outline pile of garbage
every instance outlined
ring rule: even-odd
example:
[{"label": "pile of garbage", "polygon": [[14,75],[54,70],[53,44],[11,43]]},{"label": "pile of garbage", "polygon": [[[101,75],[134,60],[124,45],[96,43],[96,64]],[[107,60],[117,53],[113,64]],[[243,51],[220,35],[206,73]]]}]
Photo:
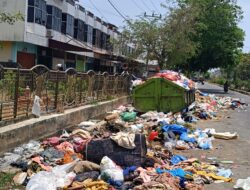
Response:
[{"label": "pile of garbage", "polygon": [[182,74],[171,70],[163,70],[156,74],[153,78],[163,78],[167,80],[171,81],[176,84],[186,89],[187,90],[194,89],[195,87],[195,83]]},{"label": "pile of garbage", "polygon": [[[163,78],[167,80],[171,81],[176,84],[186,89],[186,90],[195,89],[195,83],[182,74],[171,70],[163,70],[161,71],[152,77],[148,79],[155,78]],[[145,81],[141,80],[143,79],[138,79],[133,80],[133,87],[143,84]]]},{"label": "pile of garbage", "polygon": [[150,112],[140,115],[136,111],[132,106],[122,106],[107,115],[104,120],[98,121],[84,121],[70,131],[62,131],[60,135],[48,138],[41,142],[35,141],[31,141],[27,144],[15,148],[12,153],[7,153],[0,160],[0,169],[5,171],[15,168],[19,169],[17,174],[14,178],[14,183],[25,185],[27,190],[53,190],[60,189],[76,190],[85,189],[90,190],[99,189],[103,190],[107,189],[133,189],[138,190],[151,189],[176,190],[180,189],[193,190],[204,190],[204,184],[212,183],[216,181],[230,182],[232,173],[230,169],[225,169],[212,160],[201,161],[196,158],[188,158],[181,155],[177,155],[173,154],[173,148],[181,150],[192,148],[211,149],[213,138],[232,139],[237,138],[237,134],[225,133],[218,133],[213,129],[200,130],[194,127],[183,120],[181,114]]},{"label": "pile of garbage", "polygon": [[230,97],[222,97],[216,96],[213,94],[207,94],[202,92],[198,90],[196,90],[196,94],[195,95],[196,101],[192,104],[185,110],[183,110],[185,119],[183,120],[187,121],[189,120],[190,122],[194,120],[195,121],[198,119],[212,119],[217,117],[218,110],[219,111],[220,111],[239,108],[243,110],[246,108],[247,104],[238,99]]}]

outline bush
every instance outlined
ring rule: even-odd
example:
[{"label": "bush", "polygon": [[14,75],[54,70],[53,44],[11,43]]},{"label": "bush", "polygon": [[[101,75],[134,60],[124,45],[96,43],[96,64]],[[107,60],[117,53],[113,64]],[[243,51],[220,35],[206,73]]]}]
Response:
[{"label": "bush", "polygon": [[234,84],[235,84],[235,88],[238,89],[248,91],[250,91],[250,80],[243,80],[245,81],[237,79]]},{"label": "bush", "polygon": [[220,85],[224,85],[224,84],[226,80],[222,77],[216,77],[218,78],[214,78],[210,80],[210,82],[215,83]]}]

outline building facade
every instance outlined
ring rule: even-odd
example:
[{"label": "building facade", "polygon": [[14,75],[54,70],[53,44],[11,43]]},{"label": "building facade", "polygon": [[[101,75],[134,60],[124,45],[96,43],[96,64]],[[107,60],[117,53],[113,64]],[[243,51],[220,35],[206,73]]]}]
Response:
[{"label": "building facade", "polygon": [[0,23],[0,39],[1,43],[0,56],[0,62],[6,65],[13,63],[27,69],[31,68],[37,64],[45,65],[50,69],[56,69],[57,64],[62,64],[65,69],[72,67],[80,71],[90,70],[113,73],[119,72],[126,61],[126,57],[121,54],[112,44],[110,40],[118,38],[119,35],[118,28],[112,24],[104,22],[89,11],[86,11],[83,6],[76,4],[74,0],[0,0],[0,11],[14,14],[20,12],[24,17],[25,21],[18,21],[12,25],[5,23]]}]

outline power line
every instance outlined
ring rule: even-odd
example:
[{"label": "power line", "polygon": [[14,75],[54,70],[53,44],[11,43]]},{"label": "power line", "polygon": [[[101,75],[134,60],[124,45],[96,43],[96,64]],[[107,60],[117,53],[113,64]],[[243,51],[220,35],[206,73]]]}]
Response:
[{"label": "power line", "polygon": [[160,13],[160,12],[153,2],[154,1],[150,0],[151,4],[152,4],[156,11]]},{"label": "power line", "polygon": [[108,0],[109,3],[116,11],[125,21],[129,22],[129,20],[121,13],[111,1],[112,0]]},{"label": "power line", "polygon": [[151,11],[147,4],[143,1],[145,0],[141,0],[141,1],[148,10]]},{"label": "power line", "polygon": [[98,11],[96,12],[99,12],[102,17],[107,21],[105,22],[110,22],[108,20],[102,13],[95,5],[92,1],[93,0],[89,0],[89,1],[93,7]]},{"label": "power line", "polygon": [[[113,16],[121,18],[120,17],[120,15],[114,13],[105,9],[100,9],[99,7],[99,10],[105,13]],[[94,7],[91,6],[87,6],[85,5],[84,7],[91,9]]]},{"label": "power line", "polygon": [[132,0],[137,8],[143,11],[144,12],[146,11],[144,10],[137,4],[136,0]]}]

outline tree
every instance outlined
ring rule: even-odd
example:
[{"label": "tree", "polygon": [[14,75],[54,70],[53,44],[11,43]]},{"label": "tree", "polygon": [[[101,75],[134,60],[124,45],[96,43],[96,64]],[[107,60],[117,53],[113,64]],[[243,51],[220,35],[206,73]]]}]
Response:
[{"label": "tree", "polygon": [[242,18],[242,13],[241,8],[237,5],[235,0],[178,0],[180,7],[194,7],[194,9],[198,10],[198,16],[196,21],[197,25],[196,31],[196,35],[193,36],[193,41],[200,45],[196,55],[192,57],[189,61],[186,69],[193,70],[202,71],[206,71],[211,68],[221,67],[229,70],[240,61],[241,49],[243,46],[244,34],[243,30],[238,27],[238,23]]},{"label": "tree", "polygon": [[149,60],[157,60],[160,68],[178,68],[182,64],[186,62],[189,58],[195,54],[197,46],[191,39],[191,37],[195,32],[194,28],[195,20],[194,13],[195,11],[189,7],[182,9],[179,7],[170,10],[169,14],[166,14],[163,19],[153,18],[145,18],[145,17],[138,19],[129,21],[127,25],[124,29],[122,35],[122,43],[128,43],[133,42],[135,45],[135,57],[139,55],[145,59],[147,64]]},{"label": "tree", "polygon": [[240,62],[237,66],[236,68],[237,76],[240,80],[250,80],[250,54],[243,54],[241,57]]}]

